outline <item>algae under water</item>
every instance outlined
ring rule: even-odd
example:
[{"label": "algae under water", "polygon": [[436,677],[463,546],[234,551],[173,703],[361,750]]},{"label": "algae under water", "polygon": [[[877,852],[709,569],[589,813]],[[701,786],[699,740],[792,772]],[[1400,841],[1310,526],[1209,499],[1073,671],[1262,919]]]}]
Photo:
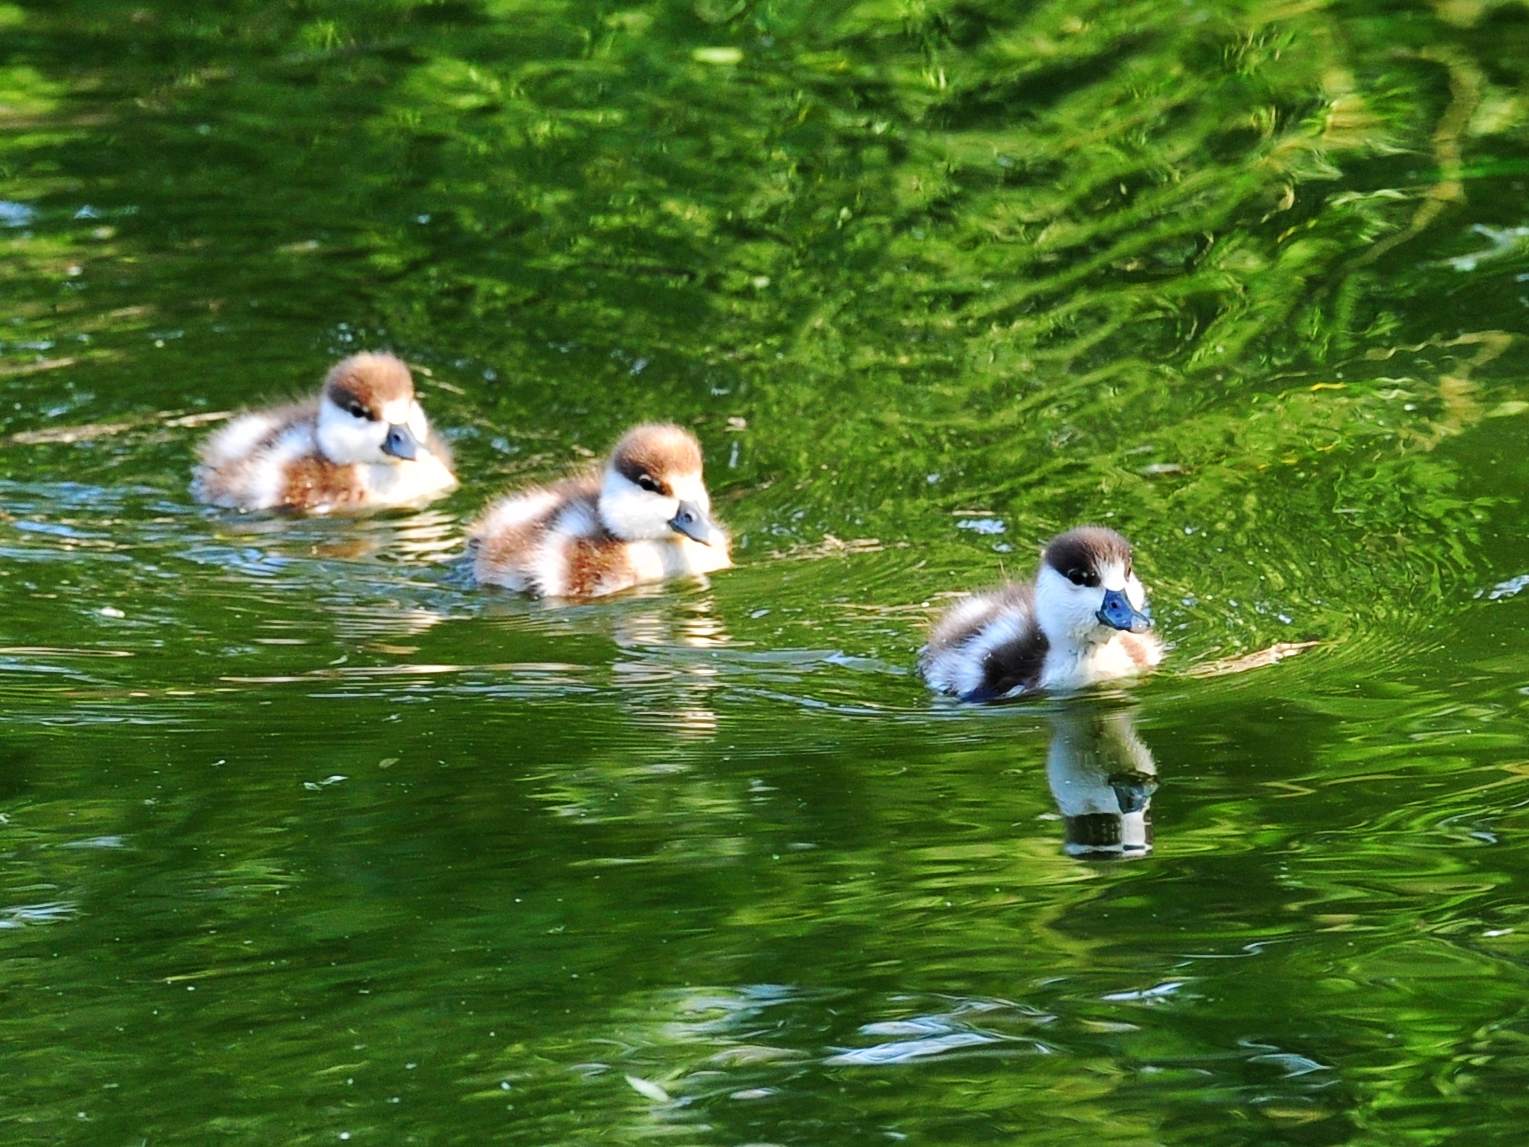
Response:
[{"label": "algae under water", "polygon": [[[6,1143],[1080,1143],[1512,1143],[1529,1117],[1529,584],[1526,303],[1529,292],[1529,11],[1517,3],[525,3],[79,3],[0,3],[0,962],[1,1124]],[[563,609],[467,589],[451,573],[465,519],[503,485],[545,478],[655,416],[695,427],[740,566],[723,576]],[[270,520],[205,510],[186,491],[195,444],[230,409],[311,389],[333,357],[369,345],[405,354],[463,469],[463,489],[426,511],[350,522]],[[952,594],[1028,568],[1047,535],[1087,519],[1129,534],[1173,654],[1151,681],[1071,700],[973,710],[931,700],[910,672],[928,615]],[[1278,644],[1314,641],[1301,657],[1235,674],[1205,671]]]}]

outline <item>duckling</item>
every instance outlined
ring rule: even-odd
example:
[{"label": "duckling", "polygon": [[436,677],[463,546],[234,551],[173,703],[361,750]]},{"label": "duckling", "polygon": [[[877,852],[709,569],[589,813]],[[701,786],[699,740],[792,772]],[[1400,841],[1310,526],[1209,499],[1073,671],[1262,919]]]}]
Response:
[{"label": "duckling", "polygon": [[603,468],[550,485],[512,492],[491,503],[469,529],[469,552],[476,581],[548,597],[588,598],[611,594],[641,583],[722,570],[730,566],[730,535],[710,517],[710,497],[703,482],[701,448],[693,435],[676,425],[644,423],[628,431],[616,445]]},{"label": "duckling", "polygon": [[240,414],[203,444],[192,490],[200,500],[229,509],[258,510],[272,509],[317,514],[421,505],[457,487],[448,446],[431,428],[415,395],[413,379],[405,363],[389,353],[360,353],[341,360],[330,369],[317,399]]},{"label": "duckling", "polygon": [[1060,534],[1046,545],[1033,583],[1010,583],[956,602],[936,623],[920,656],[920,670],[932,689],[970,701],[982,702],[1008,699],[1041,690],[1067,691],[1150,669],[1161,661],[1164,646],[1150,630],[1145,590],[1133,571],[1131,543],[1113,530],[1088,525]]}]

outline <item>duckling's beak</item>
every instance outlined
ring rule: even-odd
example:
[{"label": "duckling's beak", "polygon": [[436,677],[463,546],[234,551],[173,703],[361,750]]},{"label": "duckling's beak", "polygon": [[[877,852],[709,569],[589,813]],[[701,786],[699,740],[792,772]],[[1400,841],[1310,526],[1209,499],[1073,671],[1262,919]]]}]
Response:
[{"label": "duckling's beak", "polygon": [[1111,775],[1107,780],[1116,795],[1121,813],[1127,815],[1140,812],[1150,805],[1151,798],[1158,786],[1155,778],[1141,773]]},{"label": "duckling's beak", "polygon": [[1121,590],[1106,590],[1104,596],[1102,605],[1096,615],[1100,622],[1118,630],[1138,633],[1147,631],[1151,626],[1151,619],[1147,614],[1136,609]]},{"label": "duckling's beak", "polygon": [[381,448],[384,453],[403,460],[412,460],[416,458],[417,450],[417,441],[408,427],[402,424],[392,424]]},{"label": "duckling's beak", "polygon": [[679,501],[676,516],[667,523],[674,530],[701,544],[710,545],[712,541],[713,529],[705,515],[695,504],[687,501]]}]

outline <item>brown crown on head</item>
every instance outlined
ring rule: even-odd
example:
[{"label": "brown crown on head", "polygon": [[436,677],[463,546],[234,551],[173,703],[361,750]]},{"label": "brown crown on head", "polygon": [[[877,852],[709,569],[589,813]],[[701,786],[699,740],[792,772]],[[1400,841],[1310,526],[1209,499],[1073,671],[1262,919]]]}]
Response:
[{"label": "brown crown on head", "polygon": [[666,489],[669,477],[698,473],[702,470],[702,456],[698,441],[689,431],[672,424],[645,424],[630,429],[613,448],[611,464],[616,471],[635,484],[645,474]]},{"label": "brown crown on head", "polygon": [[379,418],[382,406],[399,399],[412,399],[414,392],[413,380],[406,363],[389,353],[363,352],[348,357],[335,364],[326,375],[324,390],[326,397],[344,410],[357,404],[373,419]]},{"label": "brown crown on head", "polygon": [[1131,568],[1132,546],[1123,536],[1111,529],[1095,526],[1084,526],[1066,532],[1052,539],[1043,552],[1042,562],[1065,576],[1076,569],[1096,575],[1107,564],[1118,564],[1127,570]]}]

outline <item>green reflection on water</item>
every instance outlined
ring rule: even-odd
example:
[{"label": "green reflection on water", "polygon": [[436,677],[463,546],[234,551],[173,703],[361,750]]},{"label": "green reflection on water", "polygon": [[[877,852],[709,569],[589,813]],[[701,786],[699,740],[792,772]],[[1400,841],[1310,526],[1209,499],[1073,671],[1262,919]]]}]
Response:
[{"label": "green reflection on water", "polygon": [[[1526,605],[1524,315],[1527,15],[1520,4],[750,4],[0,4],[0,585],[1,952],[8,972],[0,1117],[8,1142],[789,1142],[1516,1142],[1525,1115]],[[463,519],[505,482],[544,477],[654,415],[696,426],[741,567],[715,580],[560,611],[465,589],[451,568]],[[201,511],[185,494],[193,445],[220,411],[309,388],[332,356],[387,344],[414,361],[469,480],[432,511],[359,523],[252,521]],[[926,615],[943,594],[1026,569],[1041,539],[1078,519],[1109,520],[1134,538],[1174,655],[1159,678],[1117,695],[972,713],[930,701],[909,671]],[[1111,798],[1150,802],[1154,849],[1130,864],[1079,860],[1065,849],[1080,800],[1094,816]],[[1270,669],[1204,676],[1219,660],[1305,639],[1320,647]]]}]

